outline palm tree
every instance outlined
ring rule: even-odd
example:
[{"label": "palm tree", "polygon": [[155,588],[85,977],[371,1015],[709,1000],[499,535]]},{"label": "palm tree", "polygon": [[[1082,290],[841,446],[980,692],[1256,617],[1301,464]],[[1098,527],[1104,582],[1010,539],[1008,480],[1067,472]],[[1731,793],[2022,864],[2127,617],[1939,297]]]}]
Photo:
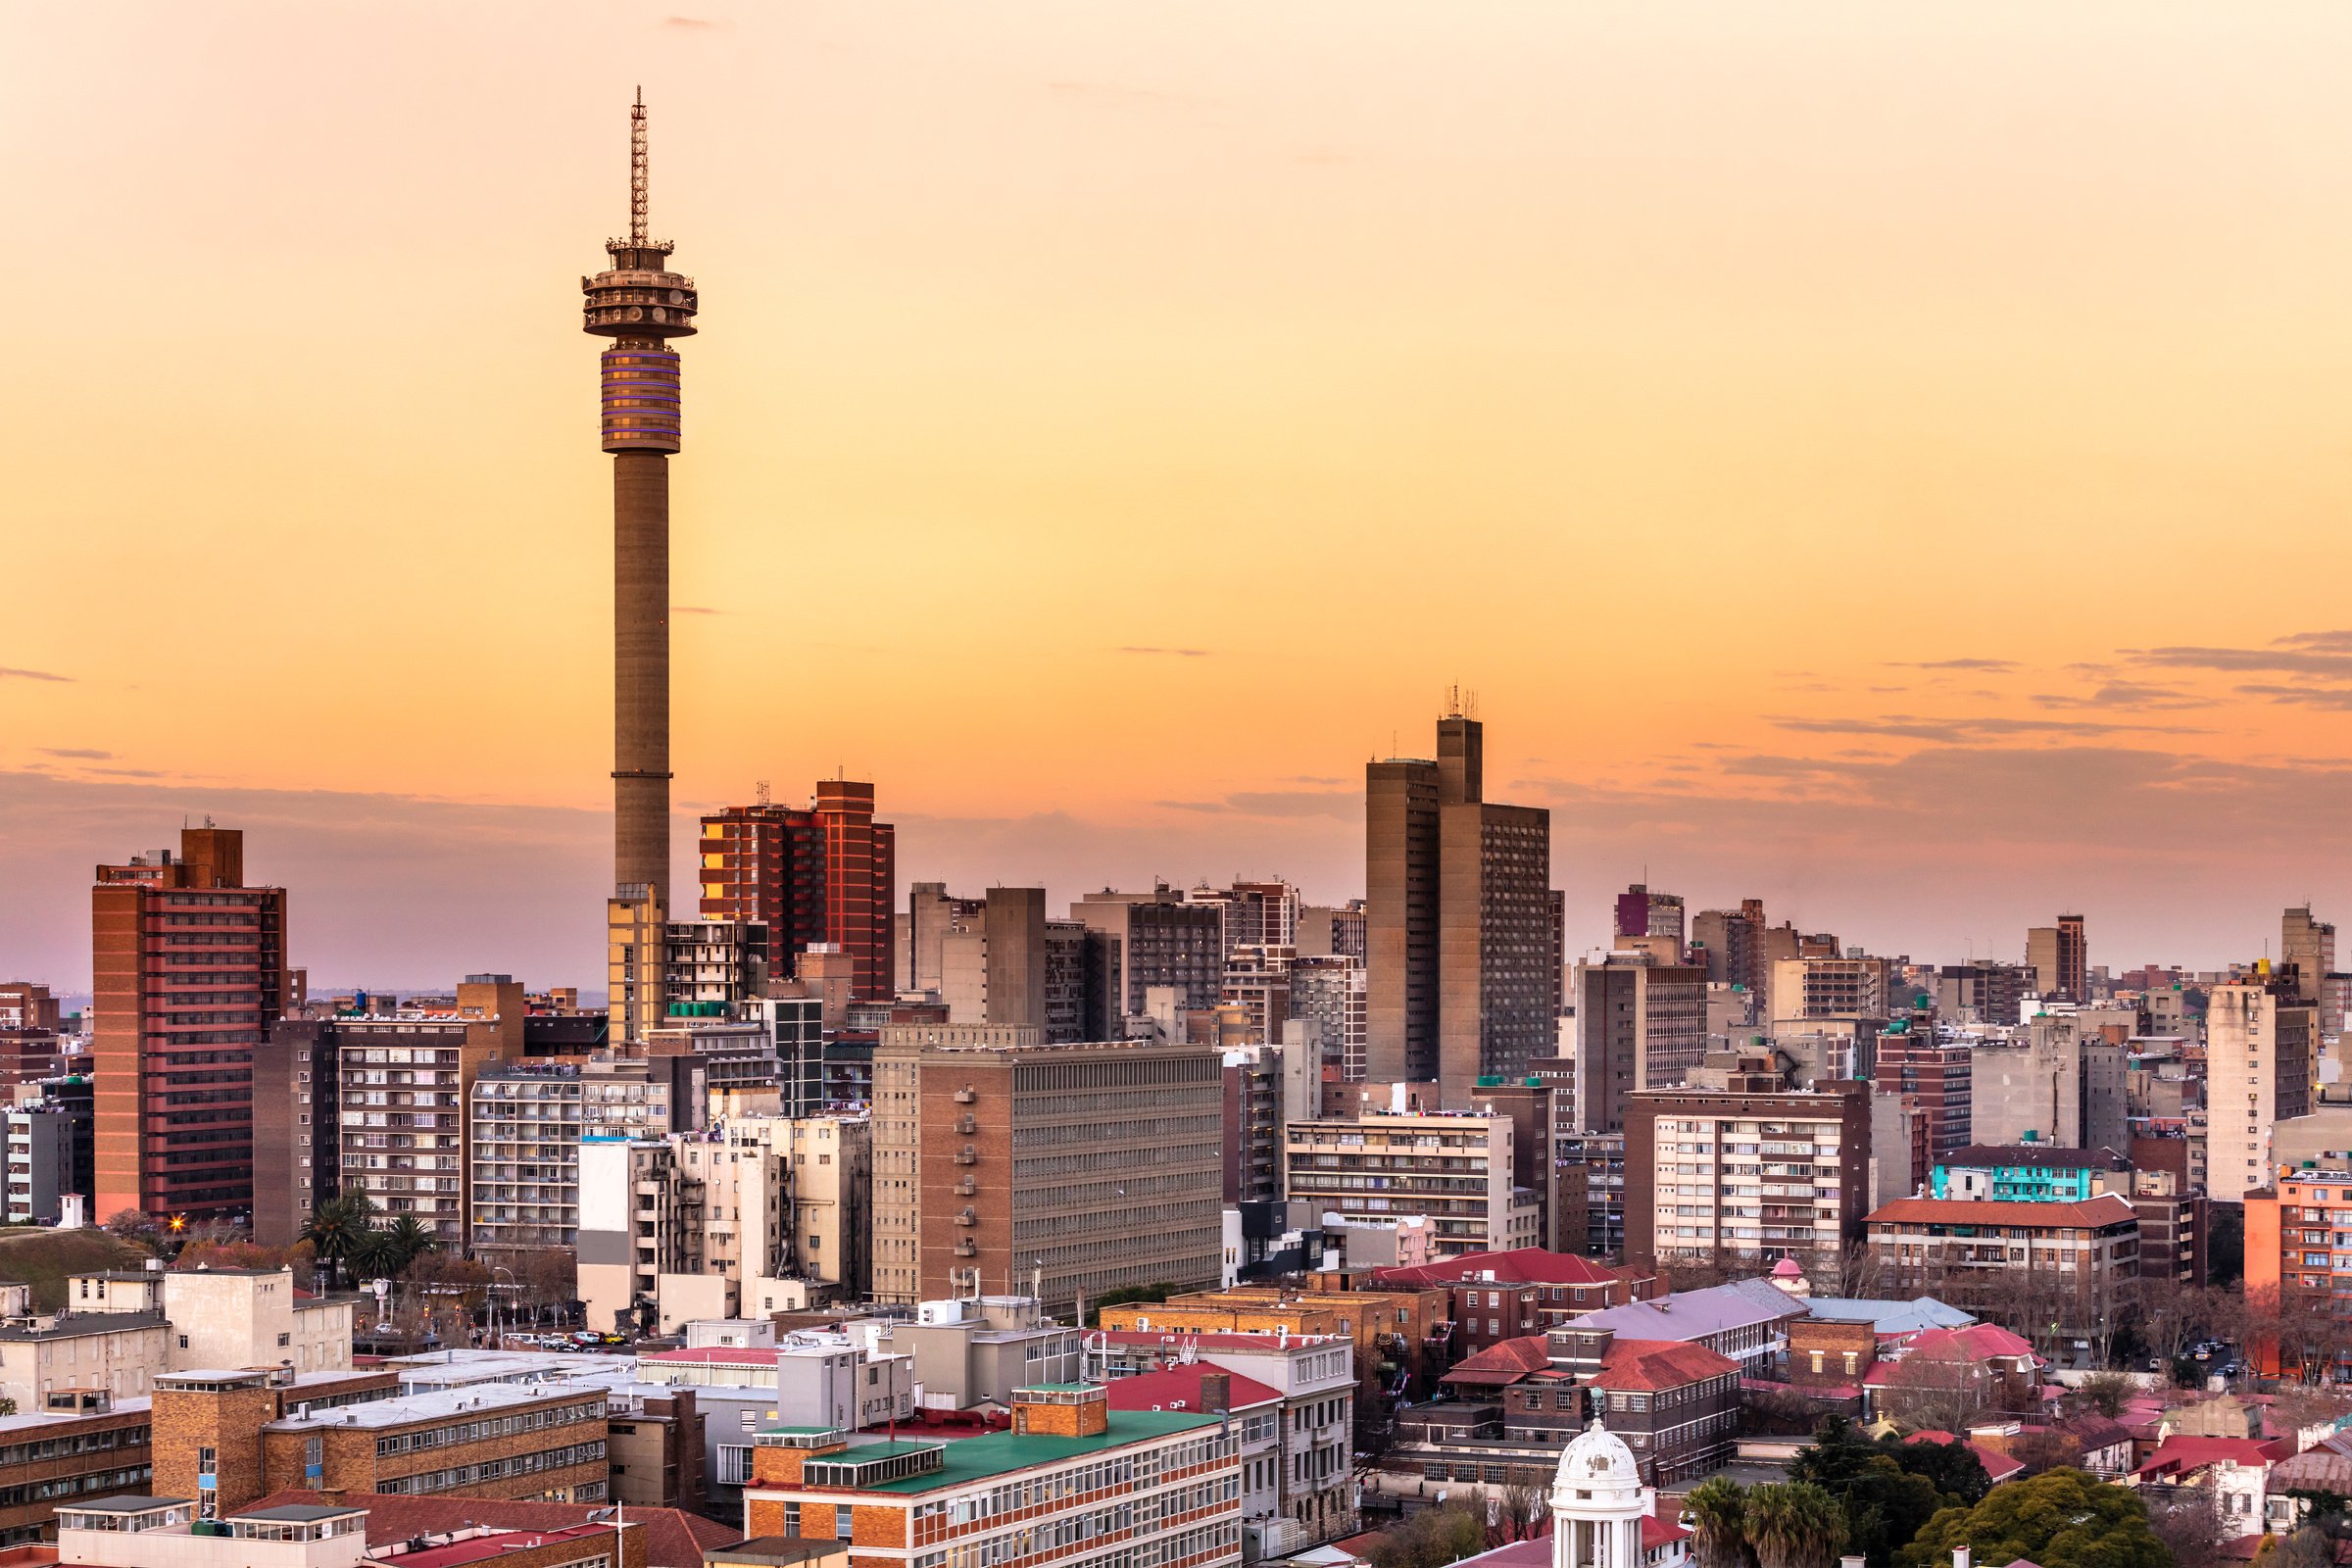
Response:
[{"label": "palm tree", "polygon": [[1809,1483],[1793,1482],[1754,1487],[1744,1497],[1748,1539],[1761,1568],[1833,1568],[1846,1538],[1843,1511],[1825,1490]]},{"label": "palm tree", "polygon": [[357,1279],[388,1277],[404,1265],[392,1232],[368,1226],[362,1229],[351,1242],[345,1254],[347,1264]]},{"label": "palm tree", "polygon": [[361,1237],[369,1230],[372,1203],[366,1194],[355,1192],[329,1200],[317,1208],[303,1235],[312,1245],[319,1263],[334,1267],[347,1264]]},{"label": "palm tree", "polygon": [[384,1233],[389,1247],[389,1263],[387,1271],[393,1273],[405,1272],[421,1254],[439,1248],[438,1237],[433,1229],[425,1226],[413,1213],[404,1213],[397,1216]]},{"label": "palm tree", "polygon": [[1684,1508],[1693,1531],[1693,1554],[1698,1568],[1746,1568],[1748,1560],[1745,1499],[1740,1486],[1719,1475],[1701,1483],[1685,1497]]}]

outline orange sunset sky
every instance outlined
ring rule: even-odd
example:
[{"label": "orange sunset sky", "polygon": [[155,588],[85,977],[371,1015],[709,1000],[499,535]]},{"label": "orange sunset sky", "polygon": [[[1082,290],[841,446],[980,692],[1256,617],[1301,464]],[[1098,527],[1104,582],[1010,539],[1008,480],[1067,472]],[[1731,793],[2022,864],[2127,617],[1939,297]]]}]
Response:
[{"label": "orange sunset sky", "polygon": [[1763,895],[1774,916],[1920,958],[2022,953],[2024,926],[2081,908],[2096,963],[2259,956],[2286,902],[2352,918],[2352,8],[2331,4],[1591,4],[1568,0],[280,5],[0,10],[18,265],[4,422],[9,599],[0,653],[0,970],[86,985],[90,864],[169,842],[191,811],[247,828],[249,870],[292,888],[294,956],[320,984],[445,985],[471,968],[595,985],[609,855],[611,523],[576,281],[625,222],[626,102],[641,81],[653,110],[653,221],[704,291],[674,482],[674,749],[680,815],[835,772],[872,779],[901,829],[901,879],[1090,885],[1285,874],[1321,900],[1360,893],[1362,761],[1423,751],[1446,685],[1477,690],[1493,797],[1549,807],[1574,946],[1604,939],[1607,891],[1643,876],[1703,906]]}]

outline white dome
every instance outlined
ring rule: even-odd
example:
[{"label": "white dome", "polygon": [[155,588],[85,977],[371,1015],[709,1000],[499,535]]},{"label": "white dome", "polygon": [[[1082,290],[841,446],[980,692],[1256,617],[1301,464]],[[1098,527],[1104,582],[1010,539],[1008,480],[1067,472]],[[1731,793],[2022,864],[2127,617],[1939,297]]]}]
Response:
[{"label": "white dome", "polygon": [[1587,1492],[1640,1488],[1642,1484],[1638,1464],[1629,1446],[1595,1417],[1589,1427],[1569,1443],[1560,1456],[1554,1485]]}]

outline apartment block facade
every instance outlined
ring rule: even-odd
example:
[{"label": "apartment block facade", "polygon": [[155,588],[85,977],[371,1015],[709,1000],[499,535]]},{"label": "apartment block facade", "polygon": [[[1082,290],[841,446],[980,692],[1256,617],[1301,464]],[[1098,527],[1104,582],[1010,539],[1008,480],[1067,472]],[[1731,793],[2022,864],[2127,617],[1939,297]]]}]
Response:
[{"label": "apartment block facade", "polygon": [[208,825],[182,829],[180,849],[134,857],[127,864],[98,866],[92,897],[94,998],[93,1054],[96,1077],[95,1220],[131,1208],[158,1217],[243,1218],[253,1204],[252,1062],[283,1008],[287,970],[285,889],[245,886],[242,832]]},{"label": "apartment block facade", "polygon": [[1435,1250],[1445,1256],[1539,1246],[1542,1223],[1540,1195],[1514,1182],[1514,1125],[1509,1115],[1368,1112],[1355,1121],[1290,1120],[1285,1127],[1285,1186],[1289,1197],[1359,1223],[1378,1224],[1426,1217],[1436,1226]]},{"label": "apartment block facade", "polygon": [[1211,1285],[1220,1275],[1223,1097],[1220,1056],[1214,1049],[1174,1043],[1030,1044],[1022,1032],[954,1044],[955,1034],[889,1028],[874,1056],[874,1297],[880,1302],[909,1304],[1028,1281],[1051,1311],[1070,1312],[1080,1298],[1131,1284]]},{"label": "apartment block facade", "polygon": [[1712,1082],[1637,1093],[1629,1098],[1626,1125],[1626,1256],[1670,1265],[1675,1259],[1731,1262],[1833,1259],[1861,1239],[1871,1197],[1872,1119],[1871,1085],[1851,1081],[1790,1090],[1765,1058],[1734,1059]]}]

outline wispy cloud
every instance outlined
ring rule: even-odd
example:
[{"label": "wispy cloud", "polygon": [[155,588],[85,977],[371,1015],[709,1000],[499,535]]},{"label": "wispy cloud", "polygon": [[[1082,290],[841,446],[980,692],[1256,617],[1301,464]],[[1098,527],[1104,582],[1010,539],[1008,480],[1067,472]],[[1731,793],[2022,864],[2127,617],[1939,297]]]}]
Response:
[{"label": "wispy cloud", "polygon": [[1209,650],[1176,647],[1139,646],[1130,645],[1117,648],[1118,652],[1129,655],[1185,658],[1189,659],[1209,657]]},{"label": "wispy cloud", "polygon": [[2179,726],[2097,721],[2021,718],[2002,715],[1949,718],[1897,714],[1875,718],[1812,718],[1783,715],[1765,715],[1774,726],[1798,733],[1877,735],[1951,744],[1993,738],[2029,736],[2060,736],[2086,738],[2128,733],[2200,733],[2204,731]]},{"label": "wispy cloud", "polygon": [[45,682],[72,683],[74,677],[48,671],[26,668],[0,666],[0,679],[15,678]]},{"label": "wispy cloud", "polygon": [[722,28],[729,24],[722,20],[702,18],[682,15],[672,15],[664,18],[662,24],[662,27],[685,30],[707,30]]},{"label": "wispy cloud", "polygon": [[670,613],[700,615],[717,615],[727,613],[722,610],[710,607],[684,605],[671,605]]},{"label": "wispy cloud", "polygon": [[2213,700],[2187,691],[2180,687],[2119,679],[2108,681],[2087,694],[2038,694],[2033,700],[2043,707],[2064,710],[2158,710],[2211,706]]},{"label": "wispy cloud", "polygon": [[2016,670],[2021,666],[2015,661],[1992,658],[1956,658],[1937,661],[1912,662],[1891,661],[1884,662],[1890,667],[1910,668],[1931,671],[1978,671],[1991,673],[2004,673]]},{"label": "wispy cloud", "polygon": [[2338,629],[2332,630],[2297,632],[2274,639],[2274,646],[2352,653],[2352,630]]},{"label": "wispy cloud", "polygon": [[2312,685],[2288,685],[2251,683],[2235,686],[2235,691],[2243,695],[2268,698],[2272,701],[2335,711],[2352,711],[2352,688]]},{"label": "wispy cloud", "polygon": [[62,759],[104,760],[112,760],[115,754],[104,750],[81,748],[45,748],[38,749],[45,756]]},{"label": "wispy cloud", "polygon": [[[2123,651],[2133,662],[2148,666],[2238,672],[2281,671],[2328,675],[2352,675],[2352,653],[2333,653],[2301,648],[2274,648],[2257,649],[2178,645]],[[2301,634],[2326,637],[2332,634]]]},{"label": "wispy cloud", "polygon": [[1351,817],[1361,812],[1361,795],[1354,790],[1236,792],[1214,801],[1157,801],[1153,805],[1183,811],[1263,817]]}]

